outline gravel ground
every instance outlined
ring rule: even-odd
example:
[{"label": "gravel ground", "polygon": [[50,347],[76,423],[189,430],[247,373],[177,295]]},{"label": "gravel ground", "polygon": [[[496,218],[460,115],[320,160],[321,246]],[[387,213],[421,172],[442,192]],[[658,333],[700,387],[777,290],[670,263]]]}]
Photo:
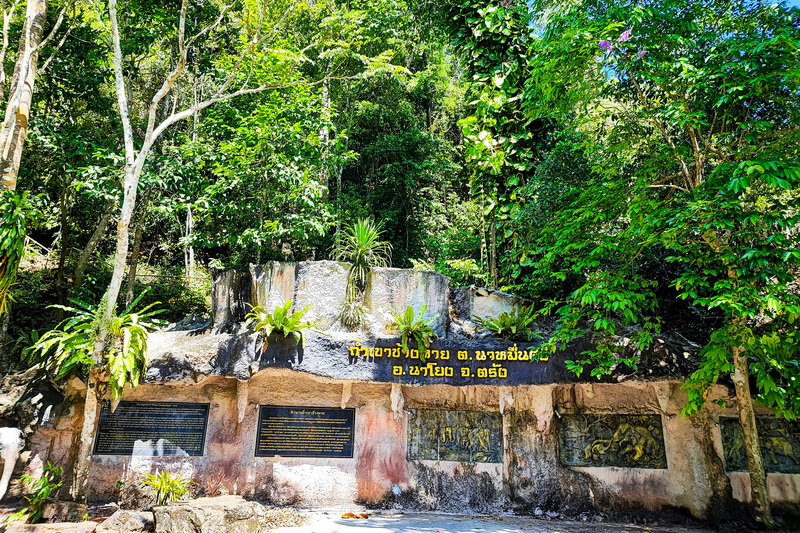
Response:
[{"label": "gravel ground", "polygon": [[284,530],[297,531],[302,526],[306,525],[309,519],[307,515],[303,514],[291,507],[272,507],[267,510],[266,518],[268,530]]},{"label": "gravel ground", "polygon": [[[407,513],[395,511],[368,511],[358,508],[347,511],[331,509],[323,510],[300,510],[290,507],[266,507],[267,524],[265,529],[273,533],[721,533],[768,533],[742,526],[722,525],[717,529],[680,525],[643,525],[594,521],[578,521],[512,516],[470,516],[424,513]],[[115,505],[101,505],[90,508],[91,520],[99,524],[117,509]],[[0,524],[9,513],[19,509],[20,505],[0,505]],[[769,531],[769,533],[800,533],[800,523],[787,529]]]}]

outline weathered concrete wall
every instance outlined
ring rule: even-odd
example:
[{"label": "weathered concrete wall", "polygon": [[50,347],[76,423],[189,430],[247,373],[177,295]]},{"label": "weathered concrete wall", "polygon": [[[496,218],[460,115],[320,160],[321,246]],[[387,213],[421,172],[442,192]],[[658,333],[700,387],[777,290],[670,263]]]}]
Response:
[{"label": "weathered concrete wall", "polygon": [[[251,265],[249,274],[228,271],[219,273],[215,278],[213,304],[215,326],[240,321],[249,307],[259,305],[270,311],[289,300],[293,300],[293,310],[299,310],[311,304],[305,318],[322,331],[342,331],[338,318],[345,301],[345,288],[350,264],[331,261],[281,262],[273,261],[263,265]],[[368,309],[365,316],[365,332],[378,336],[389,333],[386,326],[392,321],[392,312],[403,312],[408,304],[418,311],[422,305],[427,305],[426,318],[435,318],[432,327],[439,337],[446,337],[449,323],[449,278],[436,272],[391,268],[373,268],[365,299]]]},{"label": "weathered concrete wall", "polygon": [[[678,509],[697,518],[709,517],[747,499],[746,475],[725,473],[713,421],[722,411],[689,420],[678,415],[685,399],[676,382],[641,383],[540,385],[511,387],[430,385],[416,386],[331,380],[286,369],[268,368],[244,381],[222,376],[203,377],[196,383],[145,384],[125,394],[125,400],[211,403],[205,453],[202,457],[94,456],[90,479],[93,499],[114,498],[116,481],[137,482],[143,474],[164,469],[190,477],[203,487],[220,480],[229,492],[280,503],[313,506],[347,506],[357,502],[373,505],[454,512],[494,512],[503,509],[527,513],[556,512],[571,516],[598,510],[658,512],[665,509]],[[558,419],[573,413],[659,414],[663,422],[668,468],[567,467],[559,462]],[[259,404],[356,409],[353,458],[254,458]],[[408,458],[408,426],[410,414],[419,409],[500,412],[503,418],[503,461],[496,463],[414,460]],[[73,437],[80,426],[80,404],[32,437],[32,469],[48,460],[61,464],[69,461]],[[770,496],[777,501],[800,502],[800,475],[769,474]]]}]

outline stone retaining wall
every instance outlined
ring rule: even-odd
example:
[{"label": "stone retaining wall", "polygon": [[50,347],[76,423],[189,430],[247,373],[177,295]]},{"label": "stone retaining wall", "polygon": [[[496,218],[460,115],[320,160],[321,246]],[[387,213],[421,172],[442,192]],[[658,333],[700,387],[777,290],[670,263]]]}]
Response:
[{"label": "stone retaining wall", "polygon": [[[697,417],[685,418],[678,414],[686,399],[675,382],[604,384],[562,384],[510,387],[429,385],[425,386],[334,381],[284,369],[265,369],[245,381],[216,376],[204,378],[195,384],[177,383],[143,385],[125,395],[125,400],[209,403],[211,407],[203,456],[94,456],[90,481],[93,499],[114,499],[116,481],[137,482],[143,474],[165,469],[190,477],[202,487],[221,482],[229,492],[278,503],[317,507],[348,506],[357,501],[368,505],[465,513],[492,513],[505,509],[530,514],[552,512],[573,516],[590,511],[654,511],[679,509],[699,519],[727,514],[737,501],[747,500],[747,474],[725,472],[718,417],[734,413],[714,408]],[[652,416],[662,424],[666,468],[565,465],[560,449],[566,444],[559,430],[570,417],[612,414]],[[355,409],[353,458],[255,457],[259,405]],[[410,453],[410,425],[415,416],[456,412],[495,413],[502,420],[499,437],[500,461],[492,462],[418,459]],[[72,437],[79,424],[76,415],[55,420],[51,427],[40,429],[33,438],[32,466],[48,460],[69,464]],[[768,474],[771,500],[796,505],[800,498],[800,474]],[[444,431],[437,439],[448,440]]]},{"label": "stone retaining wall", "polygon": [[[741,471],[742,450],[728,417],[735,417],[734,400],[721,385],[714,393],[730,407],[709,403],[702,413],[689,419],[679,414],[687,399],[680,387],[692,349],[661,338],[641,358],[638,372],[618,368],[602,383],[566,372],[564,362],[587,348],[576,342],[544,361],[531,362],[537,342],[515,343],[476,336],[472,315],[495,316],[525,302],[507,294],[473,288],[450,290],[447,277],[433,272],[375,268],[367,295],[367,327],[361,332],[343,332],[338,324],[348,265],[323,261],[252,266],[249,273],[217,273],[214,291],[214,329],[154,333],[149,340],[150,363],[145,384],[125,393],[123,401],[204,404],[193,412],[209,412],[206,426],[182,422],[184,431],[203,431],[204,445],[189,450],[168,443],[155,441],[140,418],[136,453],[94,454],[90,477],[91,499],[115,499],[119,483],[137,483],[143,475],[164,469],[190,477],[203,488],[222,484],[227,492],[278,503],[317,507],[366,505],[464,513],[494,513],[507,510],[538,515],[545,513],[573,516],[599,511],[625,514],[677,512],[703,519],[730,518],[749,496],[749,476]],[[773,423],[764,410],[763,438],[770,499],[792,511],[800,511],[800,428]],[[74,379],[66,393],[68,409],[42,423],[32,438],[28,470],[36,474],[47,459],[70,470],[82,421],[82,383]],[[311,303],[307,318],[318,325],[302,349],[277,350],[275,341],[264,351],[241,321],[251,305],[273,308],[291,299],[298,310]],[[402,356],[385,324],[407,305],[427,307],[439,337],[426,363],[413,351]],[[280,420],[284,411],[261,406],[292,407],[311,429],[293,434],[293,414],[273,428],[259,419]],[[283,457],[267,456],[269,434],[292,433],[297,449],[281,443]],[[153,417],[153,429],[170,423],[170,409],[160,406],[165,418]],[[104,434],[103,453],[115,448],[114,435]],[[322,453],[307,444],[321,442]],[[173,408],[173,415],[194,409]]]}]

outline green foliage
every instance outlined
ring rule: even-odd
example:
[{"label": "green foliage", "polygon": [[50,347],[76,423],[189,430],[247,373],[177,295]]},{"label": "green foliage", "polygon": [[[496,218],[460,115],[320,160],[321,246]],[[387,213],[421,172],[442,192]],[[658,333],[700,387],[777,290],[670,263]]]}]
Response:
[{"label": "green foliage", "polygon": [[352,264],[348,272],[345,302],[340,318],[343,325],[351,329],[355,329],[363,323],[364,312],[363,301],[372,267],[384,267],[389,265],[392,247],[389,243],[380,240],[381,224],[368,219],[360,219],[354,224],[347,224],[338,235],[331,255],[333,260],[342,261],[348,261]]},{"label": "green foliage", "polygon": [[514,341],[530,341],[541,336],[532,330],[532,322],[539,316],[532,306],[514,306],[510,312],[505,312],[501,313],[495,318],[491,317],[483,318],[476,316],[471,317],[478,324],[480,328],[485,329],[504,339]]},{"label": "green foliage", "polygon": [[423,318],[428,307],[424,304],[420,309],[418,317],[411,306],[407,306],[406,310],[402,313],[396,313],[392,311],[394,320],[390,325],[390,327],[399,331],[401,335],[401,344],[403,353],[408,355],[411,349],[411,341],[415,342],[419,355],[420,361],[425,362],[428,354],[429,348],[433,340],[438,338],[431,326],[438,316],[438,314],[428,319]]},{"label": "green foliage", "polygon": [[169,471],[158,471],[154,474],[149,474],[145,475],[142,485],[152,487],[156,493],[156,501],[158,505],[165,505],[171,502],[179,500],[189,492],[189,486],[194,483],[189,479],[185,478],[180,474],[173,476]]},{"label": "green foliage", "polygon": [[11,290],[16,281],[18,268],[24,254],[26,231],[26,217],[29,207],[27,191],[20,193],[2,188],[0,192],[0,317],[8,311],[9,303],[13,301]]},{"label": "green foliage", "polygon": [[48,460],[44,466],[42,476],[37,479],[28,474],[21,475],[21,481],[29,487],[30,495],[24,497],[28,503],[28,507],[24,508],[17,512],[9,516],[5,523],[6,526],[18,521],[27,522],[33,524],[38,522],[41,518],[46,502],[62,484],[63,468],[54,466]]},{"label": "green foliage", "polygon": [[[209,304],[211,288],[210,277],[206,279],[187,279],[183,268],[149,268],[145,265],[137,274],[137,282],[133,291],[137,294],[142,294],[141,304],[148,305],[159,302],[162,313],[159,318],[171,322],[177,322],[190,315],[208,316],[210,313]],[[197,266],[194,274],[197,278],[208,276],[207,271]]]},{"label": "green foliage", "polygon": [[[504,281],[510,284],[499,270],[504,252],[520,246],[515,229],[509,222],[525,206],[525,199],[519,195],[519,187],[525,184],[539,154],[542,132],[546,130],[546,124],[523,112],[525,83],[530,77],[529,66],[530,51],[528,43],[531,21],[528,3],[517,0],[462,0],[448,3],[449,30],[456,50],[463,57],[472,80],[468,95],[471,102],[470,114],[460,122],[465,143],[465,158],[470,171],[470,192],[481,208],[483,217],[482,238],[487,253],[490,286],[496,288]],[[515,264],[507,272],[513,277],[521,275]]]},{"label": "green foliage", "polygon": [[[557,119],[565,129],[544,173],[525,192],[539,202],[546,197],[548,209],[538,210],[533,224],[517,217],[517,231],[527,244],[519,261],[539,286],[556,293],[544,310],[557,313],[557,334],[540,349],[552,351],[579,337],[590,334],[598,344],[570,365],[577,372],[590,365],[598,378],[622,362],[635,367],[636,359],[620,360],[614,339],[623,327],[642,326],[633,338],[640,350],[648,347],[666,315],[667,301],[685,301],[686,309],[718,316],[719,324],[708,324],[700,368],[687,385],[691,403],[686,412],[697,411],[709,393],[709,386],[731,370],[733,350],[746,350],[762,401],[790,418],[797,409],[795,384],[800,374],[792,361],[796,343],[798,297],[790,286],[800,265],[797,231],[800,218],[796,205],[800,173],[800,69],[800,30],[795,23],[799,11],[780,4],[766,5],[735,1],[690,2],[682,0],[663,0],[644,6],[590,0],[552,6],[531,43],[531,73],[524,92],[526,117]],[[582,177],[568,172],[568,154],[588,170]],[[549,173],[553,173],[557,188],[548,187]]]},{"label": "green foliage", "polygon": [[261,306],[253,307],[245,318],[252,323],[263,345],[263,351],[268,348],[268,337],[274,332],[285,337],[294,337],[301,348],[304,344],[304,335],[302,330],[315,325],[307,322],[302,323],[303,317],[311,306],[310,304],[299,311],[291,312],[292,300],[288,300],[283,306],[276,306],[274,312],[270,313]]},{"label": "green foliage", "polygon": [[228,251],[220,258],[227,265],[244,265],[269,259],[285,259],[280,250],[283,243],[289,245],[295,253],[304,255],[317,246],[331,224],[330,205],[324,201],[327,185],[322,181],[319,155],[322,148],[319,136],[320,97],[311,87],[300,85],[263,96],[250,109],[230,104],[211,110],[202,131],[204,137],[195,141],[189,139],[174,148],[159,174],[178,195],[174,198],[161,200],[164,212],[184,214],[189,206],[198,222],[192,234],[182,237],[183,244],[191,244],[202,250]]},{"label": "green foliage", "polygon": [[346,224],[338,236],[331,254],[332,260],[351,262],[351,267],[348,274],[347,287],[348,296],[350,297],[358,293],[363,293],[366,289],[371,269],[375,267],[384,267],[389,266],[392,248],[389,243],[380,240],[381,224],[368,219],[361,219],[353,224]]},{"label": "green foliage", "polygon": [[342,325],[346,328],[352,331],[358,329],[364,322],[367,309],[365,305],[361,299],[352,299],[346,298],[341,310],[339,318]]},{"label": "green foliage", "polygon": [[[47,370],[58,380],[74,373],[83,374],[97,365],[92,355],[97,334],[101,326],[104,302],[97,308],[83,302],[74,301],[76,307],[54,306],[74,315],[66,319],[55,328],[41,335],[36,343],[23,351],[23,358],[30,360],[40,359]],[[155,328],[157,324],[153,317],[162,311],[153,309],[157,302],[149,305],[134,314],[133,309],[139,303],[140,295],[122,314],[114,316],[108,326],[110,339],[104,362],[109,372],[109,386],[112,398],[117,399],[121,397],[126,384],[136,387],[146,371],[148,330]]]}]

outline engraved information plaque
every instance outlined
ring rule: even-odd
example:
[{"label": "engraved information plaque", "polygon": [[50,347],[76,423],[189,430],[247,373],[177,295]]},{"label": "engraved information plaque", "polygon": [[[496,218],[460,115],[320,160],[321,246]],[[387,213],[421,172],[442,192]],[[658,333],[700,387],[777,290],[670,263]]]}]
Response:
[{"label": "engraved information plaque", "polygon": [[210,404],[167,402],[146,402],[122,401],[113,414],[108,402],[104,402],[100,415],[94,453],[98,455],[179,455],[202,456],[204,452],[204,444]]},{"label": "engraved information plaque", "polygon": [[562,463],[567,466],[623,467],[632,468],[666,469],[667,465],[661,415],[587,415],[563,415],[559,421],[559,456]]},{"label": "engraved information plaque", "polygon": [[261,406],[259,410],[259,415],[255,453],[255,457],[272,457],[276,456],[295,457],[318,457],[353,458],[355,408],[342,409],[286,406]]},{"label": "engraved information plaque", "polygon": [[409,420],[408,439],[408,458],[414,460],[434,460],[467,462],[498,463],[502,462],[502,414],[494,412],[428,410],[421,409],[413,411]]},{"label": "engraved information plaque", "polygon": [[[769,417],[758,417],[756,421],[765,471],[771,473],[800,474],[800,423]],[[720,418],[721,434],[727,472],[747,472],[748,468],[743,439],[738,418],[725,417]]]}]

